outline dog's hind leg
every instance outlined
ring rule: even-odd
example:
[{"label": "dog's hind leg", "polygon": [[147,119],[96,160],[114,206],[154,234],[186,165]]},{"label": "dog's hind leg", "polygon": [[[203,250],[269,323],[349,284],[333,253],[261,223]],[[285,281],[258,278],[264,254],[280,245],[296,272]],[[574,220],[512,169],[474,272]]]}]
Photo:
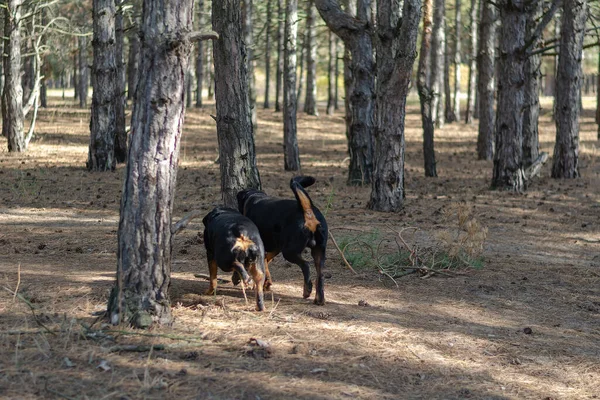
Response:
[{"label": "dog's hind leg", "polygon": [[304,280],[304,284],[303,297],[307,298],[311,295],[312,289],[312,284],[310,276],[310,270],[309,263],[302,258],[300,254],[291,253],[293,254],[286,254],[284,251],[283,255],[286,260],[293,263],[298,265],[301,269],[303,274]]},{"label": "dog's hind leg", "polygon": [[314,303],[318,305],[324,305],[325,301],[324,292],[324,287],[323,272],[325,260],[325,249],[319,247],[315,247],[311,249],[311,253],[313,258],[316,270],[316,291],[315,296]]}]

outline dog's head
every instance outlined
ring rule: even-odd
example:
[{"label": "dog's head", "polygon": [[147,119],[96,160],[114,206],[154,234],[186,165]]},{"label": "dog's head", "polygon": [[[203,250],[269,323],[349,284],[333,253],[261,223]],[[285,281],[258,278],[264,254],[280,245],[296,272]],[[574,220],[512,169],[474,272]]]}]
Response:
[{"label": "dog's head", "polygon": [[246,204],[250,198],[257,194],[264,194],[264,192],[254,189],[246,189],[237,193],[238,211],[244,215],[246,214],[245,211]]}]

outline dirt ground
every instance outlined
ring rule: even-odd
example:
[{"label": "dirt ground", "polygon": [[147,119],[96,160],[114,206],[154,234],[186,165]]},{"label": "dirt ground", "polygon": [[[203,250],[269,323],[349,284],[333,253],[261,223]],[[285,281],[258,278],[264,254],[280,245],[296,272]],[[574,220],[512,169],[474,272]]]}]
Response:
[{"label": "dirt ground", "polygon": [[[398,214],[384,214],[365,210],[370,189],[345,186],[347,161],[343,116],[298,117],[302,172],[317,177],[317,184],[308,190],[316,204],[327,211],[328,224],[339,243],[361,240],[374,231],[394,247],[392,228],[417,227],[420,233],[405,236],[413,246],[422,246],[455,223],[443,214],[457,204],[464,204],[488,231],[481,268],[460,268],[447,275],[423,276],[417,273],[390,280],[369,263],[355,263],[356,275],[348,269],[330,241],[327,255],[326,306],[320,307],[302,298],[301,270],[278,257],[273,264],[274,293],[266,295],[267,312],[253,312],[252,296],[247,304],[239,287],[221,283],[217,296],[201,296],[209,284],[193,275],[208,272],[200,237],[201,221],[197,220],[175,238],[171,294],[175,324],[145,332],[107,325],[93,316],[104,310],[116,268],[116,238],[123,167],[112,173],[91,173],[84,170],[89,138],[88,111],[54,101],[52,108],[41,111],[36,136],[26,154],[8,154],[4,137],[0,143],[0,398],[129,399],[195,398],[202,399],[590,399],[600,397],[600,174],[592,100],[585,101],[580,154],[582,178],[571,181],[551,180],[549,163],[524,196],[488,190],[493,163],[475,160],[476,128],[460,123],[435,131],[439,178],[423,178],[420,122],[416,101],[412,100],[407,119],[406,209]],[[187,111],[174,213],[178,219],[192,209],[209,210],[220,201],[213,107]],[[255,139],[263,187],[269,194],[292,197],[288,185],[291,174],[283,171],[281,114],[259,109],[259,130]],[[546,112],[540,125],[541,147],[552,154],[555,129]]]}]

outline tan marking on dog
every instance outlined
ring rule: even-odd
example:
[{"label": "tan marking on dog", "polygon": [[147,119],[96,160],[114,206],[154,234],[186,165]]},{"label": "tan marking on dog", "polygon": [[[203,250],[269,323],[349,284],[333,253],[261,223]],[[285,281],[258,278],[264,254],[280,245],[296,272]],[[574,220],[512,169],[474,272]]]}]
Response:
[{"label": "tan marking on dog", "polygon": [[208,295],[212,295],[216,294],[217,284],[217,267],[218,269],[217,263],[214,259],[209,262],[210,284],[209,289],[203,294]]},{"label": "tan marking on dog", "polygon": [[304,224],[306,228],[310,231],[314,233],[319,225],[320,224],[315,215],[312,209],[312,205],[310,199],[305,195],[303,191],[299,190],[298,189],[297,193],[300,203],[304,213],[305,224]]},{"label": "tan marking on dog", "polygon": [[241,234],[236,240],[232,248],[232,251],[238,249],[244,251],[246,251],[250,246],[254,245],[254,242],[243,234]]}]

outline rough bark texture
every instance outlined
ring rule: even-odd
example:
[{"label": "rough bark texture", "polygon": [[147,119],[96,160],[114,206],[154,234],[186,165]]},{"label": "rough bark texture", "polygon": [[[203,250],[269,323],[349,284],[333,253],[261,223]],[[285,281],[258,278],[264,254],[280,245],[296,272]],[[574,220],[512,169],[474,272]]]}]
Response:
[{"label": "rough bark texture", "polygon": [[217,117],[217,129],[221,177],[221,189],[224,203],[229,206],[237,207],[236,194],[241,190],[247,188],[260,188],[260,178],[256,163],[255,149],[248,87],[246,49],[243,39],[240,0],[213,0],[212,22],[213,30],[219,34],[219,39],[213,42],[216,105]]},{"label": "rough bark texture", "polygon": [[345,76],[346,87],[347,111],[346,115],[349,120],[349,128],[347,132],[349,147],[350,163],[347,184],[352,185],[367,184],[371,182],[373,166],[373,149],[375,98],[375,67],[373,57],[373,45],[369,27],[371,23],[371,0],[358,0],[356,18],[343,11],[335,0],[315,0],[317,8],[328,27],[332,30],[341,38],[349,51],[350,56],[347,62],[349,76]]},{"label": "rough bark texture", "polygon": [[97,171],[114,170],[116,163],[114,156],[114,149],[116,130],[116,82],[118,78],[117,73],[115,39],[115,7],[114,0],[93,0],[93,64],[94,88],[93,92],[90,127],[91,135],[87,164],[88,170]]},{"label": "rough bark texture", "polygon": [[125,113],[126,95],[126,82],[125,65],[123,57],[124,45],[124,35],[123,12],[122,8],[124,1],[118,0],[114,0],[117,7],[115,21],[115,25],[116,45],[115,49],[116,53],[116,62],[117,72],[115,114],[115,128],[116,132],[114,149],[115,159],[117,163],[124,163],[127,159],[127,138]]},{"label": "rough bark texture", "polygon": [[575,178],[579,176],[578,154],[579,150],[579,124],[582,71],[582,52],[587,12],[587,0],[564,0],[562,17],[559,60],[557,74],[556,109],[556,139],[552,169],[552,178]]},{"label": "rough bark texture", "polygon": [[458,121],[461,119],[460,114],[460,93],[461,71],[461,33],[462,29],[461,12],[461,0],[455,0],[455,20],[454,35],[453,58],[453,63],[455,75],[454,76],[454,82],[452,104],[454,121]]},{"label": "rough bark texture", "polygon": [[469,31],[470,36],[469,49],[469,72],[467,100],[465,115],[465,123],[471,124],[473,117],[472,113],[473,109],[473,104],[475,99],[477,68],[477,57],[478,39],[477,22],[478,8],[479,8],[477,0],[471,0]]},{"label": "rough bark texture", "polygon": [[[195,107],[199,108],[203,107],[202,97],[204,74],[204,42],[199,40],[196,46],[197,51],[196,60],[196,96]],[[204,29],[206,22],[205,23],[204,7],[204,0],[197,0],[198,14],[198,25],[200,29]]]},{"label": "rough bark texture", "polygon": [[445,4],[445,0],[435,0],[433,15],[432,40],[431,49],[431,82],[433,93],[432,109],[436,126],[442,127],[444,123],[444,108],[443,103],[444,97],[442,92],[444,89],[444,76],[445,62],[444,58],[445,40],[445,25],[444,20]]},{"label": "rough bark texture", "polygon": [[253,25],[253,0],[242,0],[242,12],[243,34],[243,40],[245,45],[245,49],[247,68],[247,77],[249,92],[249,102],[250,108],[252,125],[255,132],[257,128],[256,99],[256,92],[254,72],[254,48]]},{"label": "rough bark texture", "polygon": [[495,131],[496,142],[495,147],[492,187],[500,189],[508,189],[519,192],[524,191],[523,167],[522,130],[524,99],[524,70],[525,58],[522,51],[525,41],[527,14],[525,10],[525,0],[503,0],[500,4],[501,27],[499,41],[499,49],[500,55],[497,75],[498,79],[498,98]]},{"label": "rough bark texture", "polygon": [[376,113],[375,150],[376,155],[371,194],[368,207],[374,210],[391,212],[400,210],[403,206],[404,194],[404,150],[405,140],[404,129],[406,100],[413,66],[416,55],[416,47],[421,7],[421,0],[404,0],[401,20],[399,3],[393,0],[377,0],[378,41],[377,56],[378,73],[377,86],[378,105]]},{"label": "rough bark texture", "polygon": [[87,104],[89,84],[89,74],[87,56],[87,36],[78,36],[79,53],[78,64],[79,69],[78,84],[79,104],[81,108],[86,108]]},{"label": "rough bark texture", "polygon": [[140,21],[136,19],[136,26],[129,32],[131,32],[128,37],[129,41],[129,48],[127,68],[127,78],[128,82],[127,99],[132,101],[135,97],[136,85],[137,85],[140,65],[139,66],[140,58],[140,42],[139,31]]},{"label": "rough bark texture", "polygon": [[329,45],[328,80],[328,91],[327,114],[332,116],[335,110],[337,79],[336,69],[337,53],[337,46],[335,38],[335,34],[329,29]]},{"label": "rough bark texture", "polygon": [[310,115],[318,115],[317,106],[317,77],[316,73],[317,53],[316,28],[316,10],[314,4],[314,0],[308,0],[306,8],[306,68],[307,72],[306,79],[306,94],[304,106],[304,112]]},{"label": "rough bark texture", "polygon": [[278,4],[278,11],[277,40],[277,56],[276,79],[275,107],[275,111],[278,112],[282,110],[280,100],[282,93],[284,58],[285,19],[285,4],[284,0],[277,0]]},{"label": "rough bark texture", "polygon": [[152,322],[171,323],[172,317],[168,292],[170,284],[172,241],[171,226],[180,144],[184,113],[184,82],[191,46],[184,34],[192,30],[193,0],[144,0],[141,42],[140,77],[133,109],[131,143],[123,189],[118,237],[118,249],[117,284],[109,300],[108,310],[111,323],[128,322],[137,327],[148,327]]},{"label": "rough bark texture", "polygon": [[296,84],[296,53],[297,31],[297,0],[286,0],[285,37],[283,84],[283,107],[284,129],[283,139],[284,161],[284,167],[286,171],[296,171],[300,170],[300,163],[297,137],[296,114],[297,109]]},{"label": "rough bark texture", "polygon": [[483,160],[492,160],[494,151],[495,113],[494,105],[495,97],[495,67],[496,15],[495,5],[487,1],[482,0],[481,5],[482,9],[481,18],[479,29],[479,48],[477,60],[477,86],[479,106],[479,120],[477,146],[478,159]]},{"label": "rough bark texture", "polygon": [[265,92],[264,97],[263,108],[267,109],[270,108],[270,95],[271,55],[271,32],[272,10],[272,0],[267,0],[267,19],[265,31]]},{"label": "rough bark texture", "polygon": [[2,96],[2,126],[3,136],[7,137],[8,141],[8,152],[20,152],[25,151],[26,147],[23,129],[24,120],[23,107],[23,91],[21,81],[21,37],[19,29],[20,28],[22,8],[22,0],[9,0],[7,3],[7,9],[3,11],[5,16],[4,37],[4,54],[3,61],[5,80]]}]

